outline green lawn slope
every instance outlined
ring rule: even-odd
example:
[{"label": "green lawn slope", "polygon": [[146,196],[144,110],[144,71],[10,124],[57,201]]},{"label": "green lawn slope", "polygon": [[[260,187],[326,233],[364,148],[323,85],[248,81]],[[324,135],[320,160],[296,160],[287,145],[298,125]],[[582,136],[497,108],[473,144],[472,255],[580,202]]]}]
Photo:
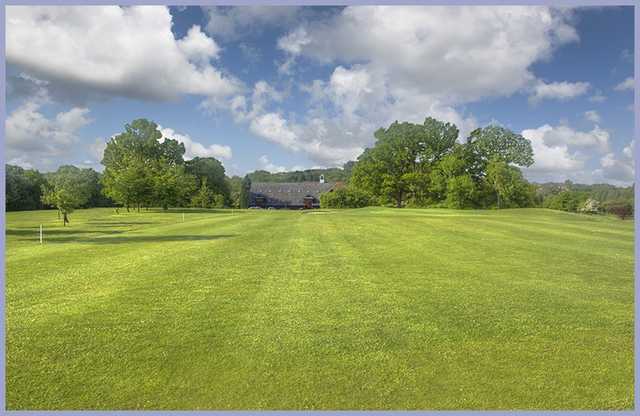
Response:
[{"label": "green lawn slope", "polygon": [[[63,228],[54,211],[6,213],[6,396],[8,409],[630,409],[633,405],[633,371],[634,245],[633,222],[537,209],[487,211],[419,210],[376,208],[338,211],[183,211],[156,211],[117,214],[111,209],[78,210],[71,217],[71,226]],[[44,224],[44,245],[38,243],[38,225]]]}]

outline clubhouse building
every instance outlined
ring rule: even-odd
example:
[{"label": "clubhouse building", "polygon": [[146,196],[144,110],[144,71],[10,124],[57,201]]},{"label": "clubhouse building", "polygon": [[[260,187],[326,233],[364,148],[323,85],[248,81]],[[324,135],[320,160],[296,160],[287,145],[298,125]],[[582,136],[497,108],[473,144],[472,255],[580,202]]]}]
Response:
[{"label": "clubhouse building", "polygon": [[294,209],[307,209],[320,207],[320,195],[326,192],[331,192],[339,184],[335,183],[326,183],[322,174],[318,182],[291,182],[287,183],[265,182],[252,183],[250,190],[249,206],[263,208]]}]

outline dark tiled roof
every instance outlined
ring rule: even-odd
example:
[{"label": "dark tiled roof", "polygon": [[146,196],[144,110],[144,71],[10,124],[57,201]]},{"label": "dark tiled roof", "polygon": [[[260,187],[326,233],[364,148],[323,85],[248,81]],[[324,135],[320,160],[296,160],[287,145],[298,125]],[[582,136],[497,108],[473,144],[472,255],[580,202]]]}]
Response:
[{"label": "dark tiled roof", "polygon": [[282,207],[291,206],[304,206],[304,197],[313,197],[313,205],[318,205],[320,194],[334,189],[335,183],[305,182],[297,183],[252,183],[250,191],[250,206],[256,206],[256,197],[262,197],[266,198],[266,206],[278,206]]}]

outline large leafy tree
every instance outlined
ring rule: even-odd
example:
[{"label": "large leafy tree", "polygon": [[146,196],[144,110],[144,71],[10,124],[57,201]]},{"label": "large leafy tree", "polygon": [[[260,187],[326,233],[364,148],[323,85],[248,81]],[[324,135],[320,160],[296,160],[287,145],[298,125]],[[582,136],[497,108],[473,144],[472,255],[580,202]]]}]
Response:
[{"label": "large leafy tree", "polygon": [[448,207],[459,209],[466,208],[472,206],[474,200],[475,188],[475,183],[469,174],[464,174],[450,178],[447,182],[447,187],[446,202]]},{"label": "large leafy tree", "polygon": [[196,181],[195,186],[199,189],[204,181],[209,189],[215,194],[223,195],[226,201],[231,205],[231,195],[230,188],[225,175],[225,169],[221,162],[212,157],[207,157],[203,158],[197,157],[185,162],[185,166],[186,172],[194,176]]},{"label": "large leafy tree", "polygon": [[[188,181],[184,172],[183,166],[184,145],[174,140],[163,138],[155,123],[144,119],[138,119],[125,126],[125,131],[114,137],[108,142],[104,152],[102,163],[105,167],[103,181],[105,194],[126,207],[135,206],[139,209],[141,205],[157,203],[165,207],[183,199],[180,187]],[[165,184],[160,178],[167,180]]]},{"label": "large leafy tree", "polygon": [[441,201],[446,199],[450,180],[462,174],[466,173],[466,166],[464,156],[464,146],[457,144],[452,151],[441,159],[433,168],[430,173],[429,182],[429,193],[433,201]]},{"label": "large leafy tree", "polygon": [[196,190],[196,182],[194,176],[186,173],[183,165],[167,164],[163,159],[152,169],[153,173],[152,181],[153,185],[151,202],[158,204],[165,210],[170,206],[183,206],[188,204],[191,194]]},{"label": "large leafy tree", "polygon": [[36,170],[30,169],[26,170],[18,166],[6,165],[5,173],[6,177],[6,211],[23,210],[36,210],[42,208],[41,193],[42,188],[46,183],[45,176]]},{"label": "large leafy tree", "polygon": [[105,195],[103,191],[102,174],[90,168],[80,170],[81,175],[85,176],[86,180],[90,185],[91,189],[91,195],[87,203],[82,206],[82,208],[97,207],[106,207],[114,205],[114,201]]},{"label": "large leafy tree", "polygon": [[445,123],[428,117],[423,124],[403,123],[395,122],[386,129],[380,129],[375,132],[376,144],[371,148],[367,149],[359,158],[353,169],[351,180],[355,186],[375,196],[383,202],[392,201],[400,208],[411,190],[424,188],[431,168],[453,148],[458,135],[458,130],[456,126],[450,123]]},{"label": "large leafy tree", "polygon": [[191,200],[190,204],[192,207],[205,208],[210,208],[213,202],[214,194],[208,187],[206,178],[205,177],[201,184],[199,190],[194,194]]},{"label": "large leafy tree", "polygon": [[49,175],[48,183],[43,186],[42,199],[44,203],[56,207],[63,218],[63,226],[69,223],[69,215],[76,209],[86,204],[91,196],[92,192],[92,184],[87,174],[83,170],[73,166],[61,166],[57,171]]},{"label": "large leafy tree", "polygon": [[103,178],[104,193],[117,202],[125,206],[127,210],[131,207],[138,207],[145,202],[150,202],[153,194],[153,173],[150,167],[141,162],[139,158],[134,155],[125,155],[120,159],[117,167],[106,169]]},{"label": "large leafy tree", "polygon": [[501,160],[493,159],[489,161],[487,168],[486,179],[495,192],[497,201],[497,208],[520,207],[524,207],[529,206],[533,203],[534,189],[524,178],[521,171],[517,167],[512,166]]},{"label": "large leafy tree", "polygon": [[469,173],[476,179],[485,175],[488,163],[492,160],[502,161],[508,164],[526,167],[530,166],[534,163],[533,154],[533,150],[530,141],[520,135],[500,126],[492,125],[486,127],[477,129],[471,132],[465,147],[465,160]]}]

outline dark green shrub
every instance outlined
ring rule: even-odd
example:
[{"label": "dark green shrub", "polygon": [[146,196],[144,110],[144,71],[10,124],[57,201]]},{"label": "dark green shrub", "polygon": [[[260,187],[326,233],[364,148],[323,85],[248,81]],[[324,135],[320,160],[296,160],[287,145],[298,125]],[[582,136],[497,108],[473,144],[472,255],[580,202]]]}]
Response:
[{"label": "dark green shrub", "polygon": [[621,219],[632,218],[634,214],[634,209],[632,201],[612,201],[605,204],[604,207],[605,212],[618,216]]},{"label": "dark green shrub", "polygon": [[546,208],[571,212],[578,212],[578,209],[583,206],[588,198],[588,193],[584,192],[570,191],[562,191],[544,200],[543,207]]},{"label": "dark green shrub", "polygon": [[368,206],[370,202],[369,197],[366,193],[352,188],[339,188],[325,193],[320,196],[321,208],[358,208]]}]

